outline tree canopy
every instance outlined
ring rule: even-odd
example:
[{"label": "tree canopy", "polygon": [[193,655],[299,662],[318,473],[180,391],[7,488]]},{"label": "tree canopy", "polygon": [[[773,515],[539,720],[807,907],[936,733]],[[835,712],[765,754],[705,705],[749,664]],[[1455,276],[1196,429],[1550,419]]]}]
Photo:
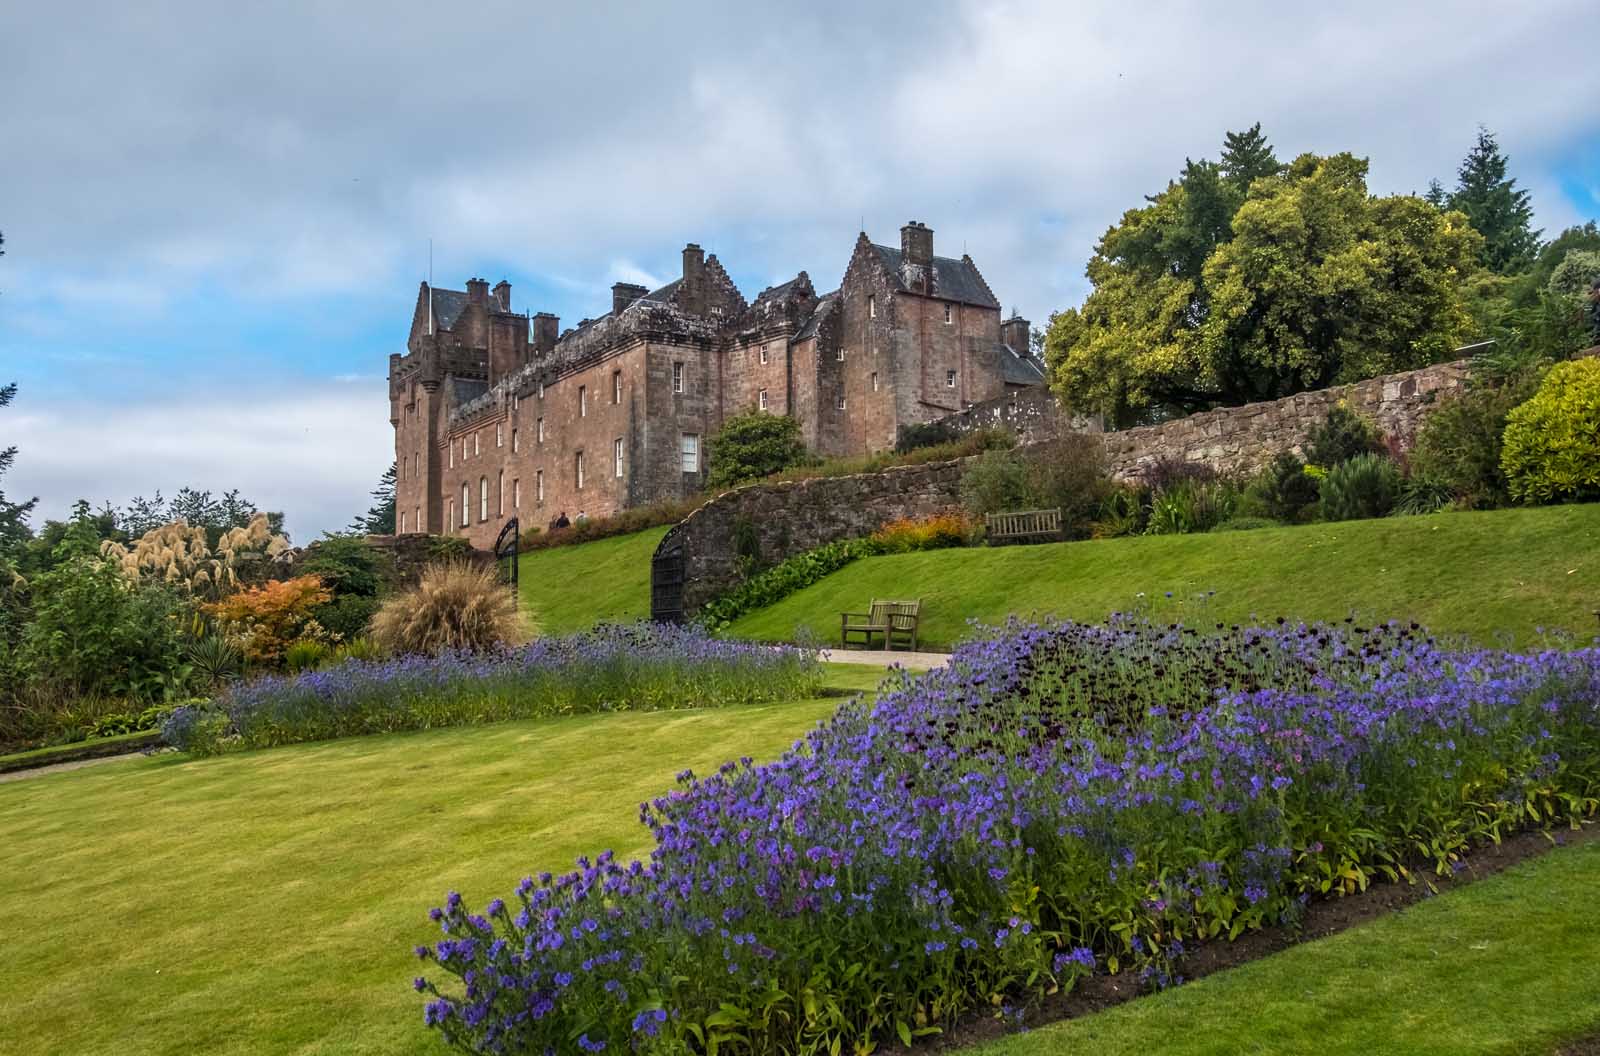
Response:
[{"label": "tree canopy", "polygon": [[1367,161],[1349,154],[1303,155],[1282,167],[1258,127],[1228,135],[1221,161],[1187,161],[1179,178],[1106,232],[1086,270],[1094,288],[1082,307],[1053,315],[1045,343],[1055,389],[1068,404],[1124,422],[1278,397],[1374,374],[1417,367],[1444,357],[1469,336],[1471,323],[1461,289],[1463,277],[1476,270],[1481,240],[1461,213],[1441,212],[1419,197],[1372,197],[1366,188]]},{"label": "tree canopy", "polygon": [[798,422],[790,417],[753,410],[726,419],[721,428],[710,438],[708,483],[713,487],[728,486],[763,477],[804,463],[807,457]]},{"label": "tree canopy", "polygon": [[1501,152],[1494,134],[1481,127],[1474,145],[1460,164],[1456,188],[1446,195],[1437,180],[1430,185],[1429,200],[1436,206],[1465,213],[1471,226],[1484,237],[1479,256],[1482,265],[1497,274],[1511,274],[1525,270],[1540,247],[1540,231],[1532,228],[1531,192],[1516,187],[1516,179],[1508,176],[1509,159]]},{"label": "tree canopy", "polygon": [[396,499],[397,465],[392,463],[381,476],[378,486],[370,493],[374,502],[365,514],[357,516],[350,526],[350,531],[369,534],[394,534],[396,527]]},{"label": "tree canopy", "polygon": [[[26,519],[38,501],[35,497],[20,503],[8,501],[3,490],[0,490],[0,556],[12,551],[30,536]],[[15,445],[0,449],[0,479],[11,468],[17,453]],[[0,387],[0,409],[10,405],[18,391],[15,382]]]}]

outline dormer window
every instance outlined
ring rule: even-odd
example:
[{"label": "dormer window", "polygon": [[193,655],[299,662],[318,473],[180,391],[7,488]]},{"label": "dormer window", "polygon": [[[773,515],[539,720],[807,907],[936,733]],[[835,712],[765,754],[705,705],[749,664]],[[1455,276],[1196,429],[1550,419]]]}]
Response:
[{"label": "dormer window", "polygon": [[944,303],[944,322],[947,326],[953,323],[953,306],[949,303]]}]

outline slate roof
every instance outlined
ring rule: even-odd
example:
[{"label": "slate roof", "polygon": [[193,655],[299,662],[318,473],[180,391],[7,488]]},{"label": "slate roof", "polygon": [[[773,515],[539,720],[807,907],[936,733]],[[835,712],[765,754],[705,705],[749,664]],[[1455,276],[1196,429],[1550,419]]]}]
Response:
[{"label": "slate roof", "polygon": [[998,345],[1004,383],[1018,385],[1030,385],[1042,383],[1045,379],[1045,374],[1042,364],[1028,352],[1019,352],[1006,344]]},{"label": "slate roof", "polygon": [[468,301],[466,292],[435,288],[431,288],[435,329],[452,329],[467,305]]},{"label": "slate roof", "polygon": [[[959,260],[935,256],[932,260],[933,275],[932,296],[948,300],[999,310],[1000,305],[970,260]],[[901,250],[873,243],[873,248],[878,254],[886,270],[902,289],[907,289]]]},{"label": "slate roof", "polygon": [[836,290],[821,296],[812,312],[796,333],[793,340],[798,341],[816,336],[823,322],[838,306],[840,291]]},{"label": "slate roof", "polygon": [[486,380],[464,379],[453,375],[449,378],[453,387],[453,394],[457,408],[484,395],[488,392],[489,386]]},{"label": "slate roof", "polygon": [[647,295],[644,299],[669,303],[675,303],[675,297],[682,278],[672,281]]}]

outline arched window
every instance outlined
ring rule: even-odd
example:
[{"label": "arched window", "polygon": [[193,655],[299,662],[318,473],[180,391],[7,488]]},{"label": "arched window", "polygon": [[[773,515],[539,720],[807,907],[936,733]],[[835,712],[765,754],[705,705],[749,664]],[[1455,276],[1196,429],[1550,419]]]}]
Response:
[{"label": "arched window", "polygon": [[487,520],[488,510],[488,502],[487,477],[480,477],[480,489],[479,502],[480,514],[479,518],[480,522]]}]

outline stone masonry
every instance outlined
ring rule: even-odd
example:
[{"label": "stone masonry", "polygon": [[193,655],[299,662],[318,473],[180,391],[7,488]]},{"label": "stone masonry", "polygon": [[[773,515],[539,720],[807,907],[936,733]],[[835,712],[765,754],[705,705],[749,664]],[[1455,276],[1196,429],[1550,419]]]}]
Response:
[{"label": "stone masonry", "polygon": [[623,282],[613,287],[610,311],[562,333],[556,316],[513,311],[510,284],[470,279],[464,292],[420,286],[405,353],[389,356],[389,390],[397,469],[397,528],[400,534],[454,534],[487,549],[513,515],[527,528],[544,526],[561,514],[600,518],[627,508],[686,497],[703,488],[710,438],[728,416],[753,409],[794,416],[811,451],[843,457],[893,448],[902,427],[931,420],[1041,382],[1043,367],[1029,350],[1027,320],[1002,320],[1000,304],[971,259],[934,256],[932,229],[914,220],[902,228],[899,249],[858,236],[839,289],[819,295],[805,271],[747,302],[718,260],[693,243],[683,249],[681,276],[653,291]]}]

